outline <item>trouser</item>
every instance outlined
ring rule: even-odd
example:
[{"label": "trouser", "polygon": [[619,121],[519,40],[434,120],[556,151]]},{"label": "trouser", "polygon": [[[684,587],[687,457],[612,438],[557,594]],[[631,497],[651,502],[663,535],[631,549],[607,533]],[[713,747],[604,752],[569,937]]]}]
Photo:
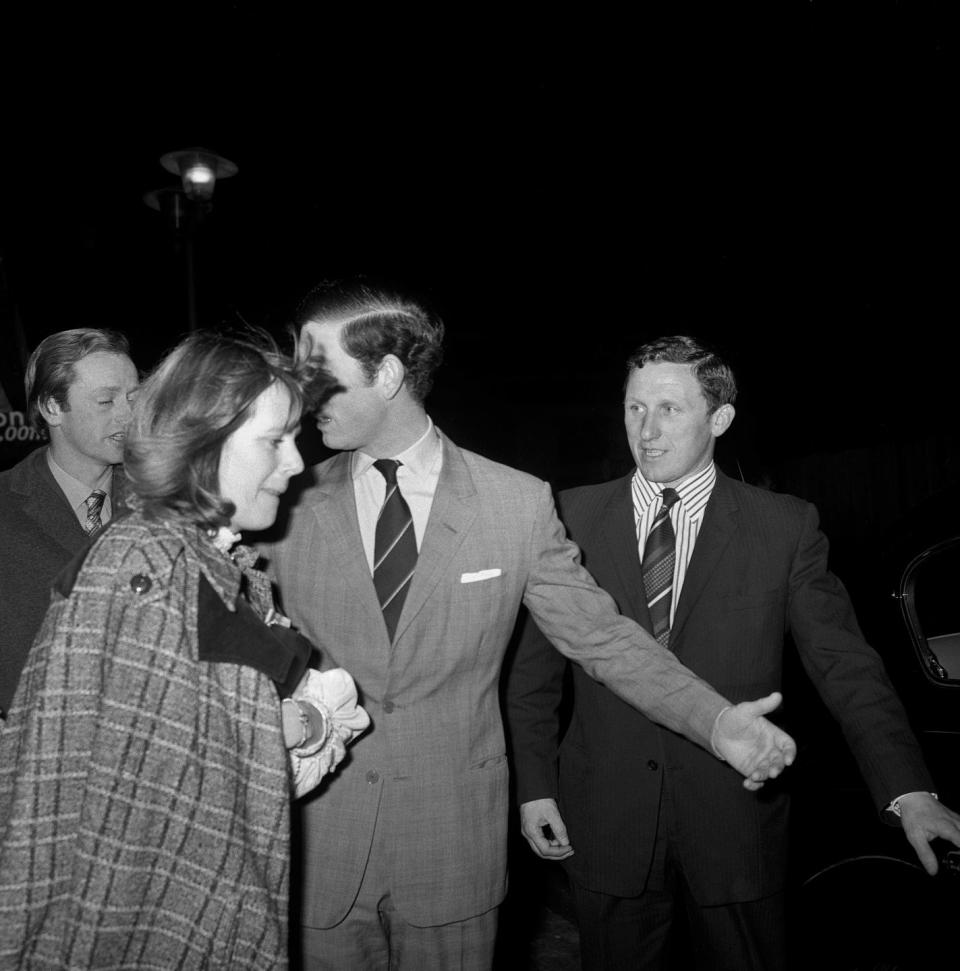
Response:
[{"label": "trouser", "polygon": [[488,971],[492,967],[496,939],[498,908],[465,920],[440,925],[421,927],[407,923],[396,908],[392,894],[394,859],[392,849],[382,837],[383,829],[378,822],[370,855],[356,900],[343,921],[331,928],[299,927],[300,963],[303,971],[455,971]]},{"label": "trouser", "polygon": [[750,902],[704,907],[695,903],[681,877],[669,889],[648,891],[636,897],[622,898],[588,890],[570,881],[580,932],[581,968],[585,971],[661,971],[668,969],[707,971],[781,971],[786,965],[784,894],[778,894]]},{"label": "trouser", "polygon": [[590,890],[570,880],[580,930],[581,964],[584,971],[665,971],[671,969],[706,971],[782,971],[786,966],[785,894],[779,893],[752,901],[710,906],[699,905],[692,895],[678,857],[673,850],[680,837],[675,833],[672,791],[667,774],[661,792],[661,810],[659,828],[645,891],[638,896],[624,898]]}]

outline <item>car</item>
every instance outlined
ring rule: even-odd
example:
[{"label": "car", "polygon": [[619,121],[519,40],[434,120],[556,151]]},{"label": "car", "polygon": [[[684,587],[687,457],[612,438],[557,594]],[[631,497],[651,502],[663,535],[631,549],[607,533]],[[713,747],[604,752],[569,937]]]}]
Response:
[{"label": "car", "polygon": [[[793,850],[795,864],[790,895],[797,919],[792,924],[805,929],[792,950],[796,968],[925,968],[953,966],[951,923],[960,909],[960,851],[943,841],[933,843],[941,868],[936,878],[927,877],[900,831],[878,820],[852,759],[834,749],[839,735],[822,726],[802,748],[797,764]],[[878,596],[858,599],[858,614],[866,635],[883,658],[929,764],[941,800],[960,812],[960,527],[953,533],[956,504],[951,501],[949,508],[912,517],[878,544],[873,567],[866,571]],[[803,767],[804,756],[815,765]]]}]

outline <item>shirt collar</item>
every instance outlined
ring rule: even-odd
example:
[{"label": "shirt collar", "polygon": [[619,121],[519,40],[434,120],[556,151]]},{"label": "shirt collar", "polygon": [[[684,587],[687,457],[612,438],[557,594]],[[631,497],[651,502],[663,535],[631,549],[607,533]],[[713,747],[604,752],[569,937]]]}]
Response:
[{"label": "shirt collar", "polygon": [[[681,504],[688,507],[695,505],[702,508],[713,489],[717,476],[715,464],[711,461],[707,467],[694,475],[682,481],[676,488]],[[634,494],[641,501],[641,514],[654,500],[659,498],[664,486],[658,483],[650,483],[637,468],[633,478]]]},{"label": "shirt collar", "polygon": [[[416,476],[428,475],[436,466],[436,460],[442,449],[440,437],[431,418],[427,416],[428,426],[423,435],[403,452],[391,457],[400,462]],[[355,479],[365,474],[377,459],[367,453],[358,450],[354,452],[352,474]]]},{"label": "shirt collar", "polygon": [[100,489],[109,497],[111,493],[113,466],[108,466],[92,487],[85,484],[60,467],[53,457],[52,450],[48,446],[46,456],[51,473],[65,495],[70,506],[75,509],[84,503],[95,489]]}]

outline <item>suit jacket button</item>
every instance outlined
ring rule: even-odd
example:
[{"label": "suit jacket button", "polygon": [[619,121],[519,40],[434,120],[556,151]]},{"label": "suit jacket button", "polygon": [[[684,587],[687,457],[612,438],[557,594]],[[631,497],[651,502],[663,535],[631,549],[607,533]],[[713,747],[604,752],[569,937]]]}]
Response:
[{"label": "suit jacket button", "polygon": [[149,577],[142,574],[135,574],[130,581],[130,587],[133,592],[137,594],[143,594],[148,592],[151,588],[152,582]]},{"label": "suit jacket button", "polygon": [[369,770],[366,775],[366,780],[368,784],[373,785],[378,782],[380,777],[378,772],[374,770]]},{"label": "suit jacket button", "polygon": [[393,712],[395,707],[391,701],[384,701],[382,708],[383,712],[388,714]]},{"label": "suit jacket button", "polygon": [[647,761],[647,766],[649,770],[654,771],[658,770],[659,766],[656,760],[651,759]]}]

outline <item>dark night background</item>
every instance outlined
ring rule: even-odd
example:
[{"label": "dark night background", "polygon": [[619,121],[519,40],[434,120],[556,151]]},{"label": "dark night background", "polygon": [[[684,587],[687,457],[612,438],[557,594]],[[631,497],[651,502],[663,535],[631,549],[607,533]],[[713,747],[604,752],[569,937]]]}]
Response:
[{"label": "dark night background", "polygon": [[357,8],[355,22],[322,7],[310,15],[279,4],[225,3],[121,13],[4,15],[0,35],[3,70],[0,319],[6,339],[0,381],[17,408],[22,352],[52,331],[83,325],[115,326],[130,335],[137,364],[148,370],[187,328],[183,265],[159,214],[143,205],[143,193],[175,181],[157,162],[166,151],[203,144],[237,163],[239,175],[218,184],[211,214],[196,236],[199,320],[214,327],[248,320],[281,333],[298,298],[320,279],[364,273],[422,296],[447,322],[447,355],[430,404],[435,420],[461,444],[565,486],[608,478],[630,467],[619,420],[623,359],[634,346],[662,333],[690,332],[722,345],[738,367],[742,387],[736,423],[718,455],[725,470],[816,501],[833,544],[835,563],[871,628],[886,624],[870,604],[886,596],[885,552],[911,533],[952,518],[959,478],[956,406],[956,36],[942,3],[718,5],[669,17],[658,5],[632,13],[546,6],[499,12],[487,6],[400,20]]},{"label": "dark night background", "polygon": [[907,513],[957,485],[953,342],[956,318],[955,35],[937,3],[809,4],[723,5],[681,17],[539,10],[403,20],[302,12],[260,3],[213,3],[192,11],[6,17],[0,48],[7,74],[0,233],[4,289],[0,320],[10,336],[0,379],[16,405],[22,353],[50,331],[86,324],[116,326],[131,336],[136,362],[147,370],[187,327],[183,261],[160,214],[143,204],[143,193],[175,181],[157,161],[167,151],[203,144],[237,163],[240,174],[217,185],[213,211],[195,238],[198,319],[214,327],[248,320],[281,333],[299,297],[320,279],[364,273],[424,297],[448,324],[447,356],[430,405],[436,421],[462,444],[566,486],[610,477],[629,466],[619,418],[623,359],[640,342],[666,332],[692,332],[722,345],[738,366],[742,389],[736,422],[719,455],[726,470],[817,501],[837,548],[874,541]]}]

